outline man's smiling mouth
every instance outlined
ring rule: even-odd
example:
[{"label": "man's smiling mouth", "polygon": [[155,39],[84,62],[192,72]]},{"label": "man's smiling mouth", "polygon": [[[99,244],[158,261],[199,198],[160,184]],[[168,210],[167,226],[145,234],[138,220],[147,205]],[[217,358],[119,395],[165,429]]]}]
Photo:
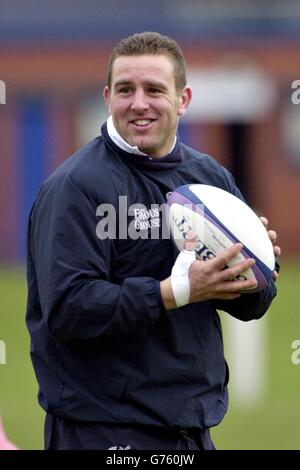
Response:
[{"label": "man's smiling mouth", "polygon": [[145,127],[149,125],[155,121],[154,119],[147,119],[143,118],[145,119],[138,119],[131,121],[131,124],[135,124],[133,125],[140,127]]}]

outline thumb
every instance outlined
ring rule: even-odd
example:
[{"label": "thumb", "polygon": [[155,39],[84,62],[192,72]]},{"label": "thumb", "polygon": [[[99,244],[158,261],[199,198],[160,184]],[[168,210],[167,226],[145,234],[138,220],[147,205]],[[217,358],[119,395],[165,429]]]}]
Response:
[{"label": "thumb", "polygon": [[183,246],[184,250],[190,251],[195,250],[197,243],[197,238],[195,232],[191,231],[189,231],[186,236],[185,239]]}]

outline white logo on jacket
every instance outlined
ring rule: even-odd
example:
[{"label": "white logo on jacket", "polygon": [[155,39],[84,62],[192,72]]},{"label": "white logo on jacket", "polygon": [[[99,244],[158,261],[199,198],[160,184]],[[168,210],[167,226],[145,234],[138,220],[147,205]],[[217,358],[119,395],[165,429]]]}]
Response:
[{"label": "white logo on jacket", "polygon": [[146,230],[154,228],[160,227],[160,215],[159,210],[158,208],[150,209],[149,210],[145,208],[134,208],[134,217],[135,217],[134,221],[135,221],[134,225],[136,230]]}]

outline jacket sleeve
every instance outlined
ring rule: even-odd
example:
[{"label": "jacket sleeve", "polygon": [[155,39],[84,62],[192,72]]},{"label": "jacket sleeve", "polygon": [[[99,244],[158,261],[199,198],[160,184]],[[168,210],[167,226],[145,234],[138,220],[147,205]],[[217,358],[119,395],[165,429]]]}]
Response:
[{"label": "jacket sleeve", "polygon": [[[272,301],[277,294],[277,290],[274,282],[272,279],[266,288],[259,292],[251,294],[249,293],[243,294],[237,299],[229,301],[223,300],[215,300],[214,303],[215,308],[222,310],[228,313],[232,316],[243,321],[247,321],[261,318],[266,312],[270,306]],[[246,201],[237,187],[231,174],[226,170],[224,170],[228,186],[227,190],[242,200]],[[277,259],[275,269],[278,273],[280,268]]]},{"label": "jacket sleeve", "polygon": [[86,340],[99,337],[103,335],[114,336],[133,334],[137,329],[152,322],[160,316],[163,310],[157,291],[157,281],[149,277],[133,277],[125,279],[122,285],[113,283],[114,243],[111,239],[99,240],[96,234],[97,219],[96,214],[97,205],[88,194],[84,194],[69,178],[62,178],[62,181],[48,181],[42,189],[32,210],[29,222],[28,255],[37,280],[39,297],[44,322],[51,335],[62,341],[67,341],[79,339]]},{"label": "jacket sleeve", "polygon": [[259,292],[251,294],[243,294],[237,299],[229,301],[223,300],[218,300],[214,301],[214,305],[216,309],[224,311],[228,313],[232,316],[238,319],[243,321],[247,321],[261,318],[265,314],[277,292],[276,287],[272,280],[267,287],[263,290]]}]

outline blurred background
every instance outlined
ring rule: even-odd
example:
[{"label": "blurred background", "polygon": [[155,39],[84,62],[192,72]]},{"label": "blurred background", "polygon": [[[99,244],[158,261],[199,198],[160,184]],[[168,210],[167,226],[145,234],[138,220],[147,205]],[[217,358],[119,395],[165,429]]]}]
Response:
[{"label": "blurred background", "polygon": [[122,0],[53,0],[47,3],[36,0],[0,0],[0,410],[9,437],[24,449],[42,449],[43,415],[37,403],[37,386],[29,356],[29,338],[25,326],[26,282],[24,261],[27,217],[40,184],[57,166],[80,146],[99,134],[101,124],[107,116],[101,94],[106,78],[106,63],[112,47],[126,35],[147,30],[167,34],[179,41],[187,60],[189,81],[195,92],[190,110],[180,124],[180,135],[187,144],[212,155],[231,171],[250,205],[260,214],[264,214],[279,234],[279,242],[283,250],[281,275],[278,281],[279,294],[264,321],[243,324],[221,313],[224,330],[225,349],[231,372],[230,388],[231,396],[230,409],[224,420],[212,433],[219,449],[300,449],[300,349],[300,303],[299,299],[300,275],[300,80],[300,17],[300,3],[296,0],[184,0]]}]

